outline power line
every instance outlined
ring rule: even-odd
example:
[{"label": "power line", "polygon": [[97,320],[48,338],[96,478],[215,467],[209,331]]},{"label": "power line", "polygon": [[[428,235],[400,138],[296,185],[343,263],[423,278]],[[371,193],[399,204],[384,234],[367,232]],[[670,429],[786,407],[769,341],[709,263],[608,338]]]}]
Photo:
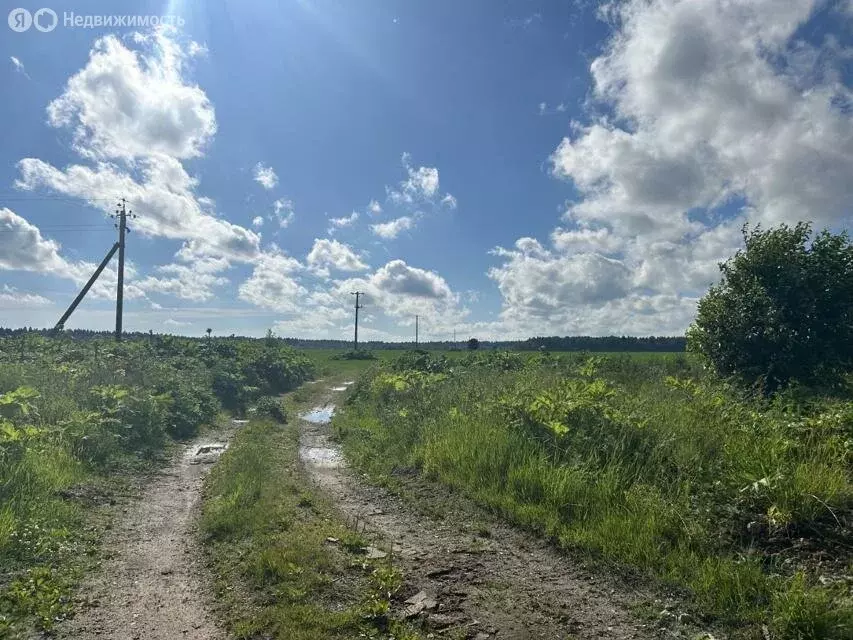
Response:
[{"label": "power line", "polygon": [[116,199],[107,197],[98,198],[87,196],[68,196],[30,195],[25,195],[17,193],[9,195],[0,192],[0,200],[26,201],[37,200],[49,200],[68,201],[83,204],[92,201],[107,201],[111,202]]},{"label": "power line", "polygon": [[[103,225],[81,225],[79,226],[57,227],[36,227],[41,231],[48,231],[52,233],[81,232],[104,231],[111,231],[110,227]],[[21,233],[21,229],[0,229],[0,233]]]}]

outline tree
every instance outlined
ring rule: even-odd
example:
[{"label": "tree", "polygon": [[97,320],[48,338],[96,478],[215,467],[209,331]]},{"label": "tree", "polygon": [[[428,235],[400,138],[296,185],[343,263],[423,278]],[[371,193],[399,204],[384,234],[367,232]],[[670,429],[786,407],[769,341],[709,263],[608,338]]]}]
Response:
[{"label": "tree", "polygon": [[832,234],[826,230],[813,236],[809,223],[799,223],[793,227],[786,225],[768,230],[743,226],[745,247],[720,266],[722,278],[699,303],[697,319],[688,331],[688,349],[702,353],[719,374],[737,376],[748,381],[761,381],[766,391],[772,391],[794,380],[810,383],[828,381],[851,368],[853,360],[853,247],[846,233]]},{"label": "tree", "polygon": [[206,331],[208,339],[210,339],[212,331],[212,328],[207,328]]},{"label": "tree", "polygon": [[475,338],[472,338],[467,341],[467,346],[468,350],[472,350],[470,351],[477,350],[479,347],[479,340]]}]

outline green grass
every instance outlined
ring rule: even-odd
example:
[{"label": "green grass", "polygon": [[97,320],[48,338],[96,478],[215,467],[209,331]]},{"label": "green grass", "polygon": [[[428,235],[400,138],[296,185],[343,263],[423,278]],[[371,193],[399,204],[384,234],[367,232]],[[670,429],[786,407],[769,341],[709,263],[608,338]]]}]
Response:
[{"label": "green grass", "polygon": [[[272,637],[293,640],[313,640],[362,637],[413,639],[419,636],[389,618],[390,596],[402,585],[399,571],[384,562],[369,562],[359,553],[368,541],[347,528],[324,498],[314,491],[304,476],[297,459],[298,427],[294,418],[287,426],[259,419],[242,428],[205,483],[201,531],[206,549],[212,558],[217,584],[217,594],[226,608],[223,617],[236,638]],[[295,416],[319,391],[296,391],[302,402],[288,401],[288,415]]]},{"label": "green grass", "polygon": [[49,632],[56,622],[73,613],[75,586],[84,573],[95,565],[102,534],[114,512],[108,504],[129,489],[134,479],[166,462],[175,440],[187,440],[219,415],[219,401],[228,402],[232,390],[244,401],[255,401],[263,391],[276,393],[293,387],[312,374],[312,363],[275,340],[191,340],[157,336],[125,341],[120,344],[102,338],[85,341],[24,335],[13,338],[0,338],[0,637],[31,637],[35,631]]},{"label": "green grass", "polygon": [[851,531],[839,525],[851,516],[853,485],[850,474],[853,404],[840,399],[783,397],[772,405],[738,397],[732,389],[704,378],[694,361],[679,355],[598,357],[586,364],[572,354],[562,359],[496,355],[446,365],[418,362],[419,370],[386,367],[359,382],[348,405],[333,421],[351,461],[383,482],[399,468],[414,467],[563,546],[685,588],[700,614],[747,638],[761,638],[760,625],[766,624],[779,639],[853,638],[853,611],[847,587],[820,584],[823,569],[815,556],[793,552],[800,538],[842,561],[835,571],[850,574]]}]

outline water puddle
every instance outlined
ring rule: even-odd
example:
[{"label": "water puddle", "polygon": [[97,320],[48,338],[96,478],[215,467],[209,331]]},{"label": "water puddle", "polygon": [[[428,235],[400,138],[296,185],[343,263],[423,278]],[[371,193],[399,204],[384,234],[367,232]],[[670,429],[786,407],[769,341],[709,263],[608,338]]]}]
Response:
[{"label": "water puddle", "polygon": [[227,443],[217,443],[200,444],[197,448],[188,450],[188,455],[190,458],[190,464],[212,464],[216,462],[220,456],[227,448]]},{"label": "water puddle", "polygon": [[345,387],[347,387],[352,385],[356,382],[354,381],[346,381],[342,383]]},{"label": "water puddle", "polygon": [[337,387],[331,387],[330,390],[334,392],[339,392],[346,391],[348,387],[346,386],[341,386]]},{"label": "water puddle", "polygon": [[300,414],[300,418],[309,422],[317,424],[326,424],[330,422],[335,410],[335,405],[328,405],[324,407],[317,407],[306,413]]}]

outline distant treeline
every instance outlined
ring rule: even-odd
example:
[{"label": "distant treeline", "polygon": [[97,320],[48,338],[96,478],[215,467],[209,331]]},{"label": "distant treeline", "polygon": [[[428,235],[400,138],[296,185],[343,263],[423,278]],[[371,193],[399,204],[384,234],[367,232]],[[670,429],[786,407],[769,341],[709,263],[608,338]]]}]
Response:
[{"label": "distant treeline", "polygon": [[[540,350],[557,351],[627,352],[684,352],[686,347],[686,339],[681,336],[659,336],[639,337],[617,336],[596,337],[586,336],[552,336],[530,338],[523,341],[479,341],[479,349],[502,349],[526,351]],[[302,348],[351,349],[353,345],[352,341],[338,340],[316,340],[296,338],[278,338],[293,347]],[[413,347],[413,342],[396,342],[365,341],[358,343],[361,348],[373,350],[398,349],[409,349]],[[467,348],[467,341],[420,342],[419,348],[430,350],[463,350]],[[74,339],[85,339],[110,336],[112,332],[71,329],[62,333]],[[0,336],[12,336],[30,333],[42,335],[50,335],[52,330],[27,328],[19,329],[8,329],[0,327]],[[124,335],[129,339],[148,337],[150,333],[130,332]],[[241,337],[232,334],[231,338]],[[221,338],[226,336],[213,336]]]}]

